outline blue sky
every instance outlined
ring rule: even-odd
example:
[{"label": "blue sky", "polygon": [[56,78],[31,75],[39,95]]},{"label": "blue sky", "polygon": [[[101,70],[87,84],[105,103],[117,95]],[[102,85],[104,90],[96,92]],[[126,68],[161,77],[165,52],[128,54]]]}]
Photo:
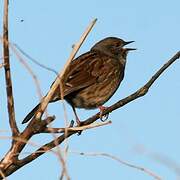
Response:
[{"label": "blue sky", "polygon": [[[132,1],[110,0],[112,1],[101,0],[81,1],[83,0],[72,1],[68,0],[64,1],[32,1],[10,1],[9,12],[9,21],[10,41],[19,45],[23,50],[41,63],[58,71],[62,69],[71,51],[72,44],[78,41],[82,33],[93,18],[99,18],[95,26],[80,50],[78,54],[88,51],[93,44],[105,37],[110,36],[114,36],[122,38],[126,40],[132,40],[137,41],[131,45],[139,50],[128,55],[128,59],[125,77],[123,82],[114,96],[106,104],[107,106],[128,95],[136,90],[140,87],[171,57],[180,49],[180,25],[179,0],[166,1],[160,0],[143,1],[143,0]],[[74,136],[69,139],[69,147],[70,151],[86,152],[103,152],[111,154],[130,163],[150,169],[164,179],[177,179],[177,174],[172,167],[168,167],[166,162],[161,163],[153,158],[155,155],[173,162],[178,167],[180,167],[180,145],[178,140],[180,123],[179,122],[180,113],[179,109],[180,91],[180,63],[178,59],[155,83],[146,96],[134,101],[120,109],[113,112],[108,118],[113,121],[112,125],[86,131],[80,136]],[[80,156],[71,152],[68,157],[68,169],[70,176],[73,180],[107,179],[149,180],[154,179],[144,173],[117,163],[116,161],[103,157],[94,157]],[[39,101],[37,93],[31,76],[11,52],[11,59],[17,122],[20,128],[25,128],[21,124],[22,119],[31,108]],[[43,178],[44,180],[53,179],[58,179],[61,168],[56,157],[49,152],[33,162],[19,170],[7,179],[12,180],[16,179],[21,180],[29,178],[36,180]],[[26,58],[24,58],[36,74],[40,82],[44,95],[46,93],[55,77],[53,73],[39,67]],[[4,74],[3,69],[0,69],[0,80],[1,88],[0,103],[1,111],[0,115],[1,123],[0,129],[9,130],[6,106],[6,102],[4,86]],[[64,117],[61,103],[56,103],[48,108],[50,114],[56,114],[57,119],[53,125],[57,127],[62,126]],[[38,144],[42,144],[48,141],[52,137],[47,135],[41,135],[31,139]],[[10,140],[1,140],[0,149],[1,157],[6,152],[10,144]],[[78,110],[81,119],[84,119],[98,111]],[[68,104],[67,106],[69,121],[74,117]],[[2,19],[2,0],[0,3],[0,19]],[[7,136],[11,133],[1,133],[1,136]],[[144,149],[144,153],[137,151],[137,149]],[[29,147],[29,151],[36,148]]]}]

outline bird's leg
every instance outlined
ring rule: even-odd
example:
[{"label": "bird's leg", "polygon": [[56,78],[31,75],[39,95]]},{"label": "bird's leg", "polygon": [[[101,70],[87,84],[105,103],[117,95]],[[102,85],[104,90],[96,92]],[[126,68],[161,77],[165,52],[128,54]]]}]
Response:
[{"label": "bird's leg", "polygon": [[77,125],[80,126],[81,124],[81,122],[76,112],[76,110],[74,106],[72,106],[73,111],[75,115]]},{"label": "bird's leg", "polygon": [[[98,107],[100,111],[100,120],[103,122],[107,120],[109,115],[110,114],[103,115],[104,109],[105,111],[107,107],[104,106],[100,106]],[[105,119],[102,118],[105,117]]]},{"label": "bird's leg", "polygon": [[[81,122],[77,114],[75,107],[72,105],[71,106],[75,115],[77,126],[81,126],[82,123]],[[82,134],[82,131],[79,131],[77,132],[79,136],[80,135]]]}]

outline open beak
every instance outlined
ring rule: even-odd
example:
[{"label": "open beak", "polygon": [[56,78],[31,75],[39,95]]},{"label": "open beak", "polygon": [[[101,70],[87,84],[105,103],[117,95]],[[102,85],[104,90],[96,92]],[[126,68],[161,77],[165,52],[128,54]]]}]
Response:
[{"label": "open beak", "polygon": [[[137,50],[136,48],[124,48],[128,51]],[[126,44],[124,45],[127,45],[136,41],[128,41],[124,43]]]}]

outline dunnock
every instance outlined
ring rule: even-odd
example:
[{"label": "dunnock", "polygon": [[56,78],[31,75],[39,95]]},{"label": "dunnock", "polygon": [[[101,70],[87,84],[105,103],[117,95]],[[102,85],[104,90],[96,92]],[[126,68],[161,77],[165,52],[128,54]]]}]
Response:
[{"label": "dunnock", "polygon": [[[126,59],[127,55],[130,50],[136,50],[133,48],[124,48],[124,46],[135,41],[129,41],[127,42],[121,39],[114,37],[108,37],[96,43],[88,52],[81,55],[72,61],[67,69],[65,74],[62,79],[62,82],[64,94],[64,98],[72,107],[75,114],[77,124],[79,125],[80,121],[76,113],[75,108],[93,109],[99,107],[102,111],[103,104],[110,99],[115,92],[119,86],[124,77],[124,72],[126,63]],[[33,117],[38,110],[40,104],[38,104],[24,119],[22,123],[26,123]],[[56,91],[50,102],[54,102],[61,99],[60,93],[60,89],[58,87]]]}]

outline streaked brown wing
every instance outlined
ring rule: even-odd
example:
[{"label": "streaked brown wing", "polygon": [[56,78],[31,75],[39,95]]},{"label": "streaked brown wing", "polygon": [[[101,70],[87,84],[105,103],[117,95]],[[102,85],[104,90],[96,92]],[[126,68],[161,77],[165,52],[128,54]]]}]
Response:
[{"label": "streaked brown wing", "polygon": [[96,83],[97,79],[97,77],[96,76],[92,74],[92,72],[94,68],[93,62],[97,62],[101,61],[100,58],[99,53],[90,51],[86,53],[73,60],[66,72],[64,79],[63,77],[64,91],[64,95],[67,95],[73,92],[81,89],[91,85],[92,84]]},{"label": "streaked brown wing", "polygon": [[[100,61],[100,57],[98,53],[93,51],[88,51],[90,52],[85,53],[73,60],[69,66],[68,66],[64,75],[64,77],[62,77],[62,81],[64,92],[64,96],[65,96],[73,92],[77,91],[90,85],[96,83],[97,76],[95,75],[93,75],[92,71],[94,67],[95,64]],[[52,100],[51,101],[51,102],[59,100],[59,91],[56,91]]]}]

